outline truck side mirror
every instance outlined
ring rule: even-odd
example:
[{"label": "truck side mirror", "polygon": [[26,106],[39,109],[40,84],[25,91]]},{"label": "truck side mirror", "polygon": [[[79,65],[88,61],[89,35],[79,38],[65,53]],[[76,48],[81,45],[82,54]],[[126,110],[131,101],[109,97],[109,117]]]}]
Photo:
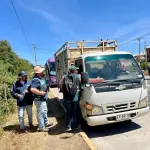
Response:
[{"label": "truck side mirror", "polygon": [[150,65],[148,68],[148,74],[150,77]]},{"label": "truck side mirror", "polygon": [[81,80],[83,84],[88,84],[89,82],[89,77],[87,72],[82,72],[81,75]]}]

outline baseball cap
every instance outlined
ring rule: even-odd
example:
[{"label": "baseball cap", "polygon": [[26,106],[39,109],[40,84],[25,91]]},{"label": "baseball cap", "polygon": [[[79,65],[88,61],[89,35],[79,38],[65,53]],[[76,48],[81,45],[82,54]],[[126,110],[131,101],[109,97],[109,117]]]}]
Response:
[{"label": "baseball cap", "polygon": [[29,75],[24,71],[22,71],[18,73],[18,77],[21,77]]},{"label": "baseball cap", "polygon": [[74,65],[73,65],[69,67],[69,71],[70,70],[74,71],[79,69],[80,68]]}]

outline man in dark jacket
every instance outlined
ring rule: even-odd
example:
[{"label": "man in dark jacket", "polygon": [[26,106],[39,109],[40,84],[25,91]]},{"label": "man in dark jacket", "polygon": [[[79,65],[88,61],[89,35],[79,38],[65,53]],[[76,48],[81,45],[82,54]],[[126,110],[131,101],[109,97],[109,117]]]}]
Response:
[{"label": "man in dark jacket", "polygon": [[[79,125],[79,91],[80,93],[79,89],[81,82],[81,76],[78,74],[77,69],[79,69],[79,68],[73,65],[69,67],[69,72],[68,74],[63,76],[61,80],[59,85],[60,87],[60,91],[64,92],[63,93],[64,105],[66,109],[66,118],[67,120],[66,119],[67,130],[65,131],[69,132],[72,131],[72,128],[77,129],[78,129]],[[65,83],[66,77],[69,75],[73,75],[76,83],[77,89],[75,93],[76,94],[70,95],[66,89]]]},{"label": "man in dark jacket", "polygon": [[21,71],[18,75],[18,79],[13,85],[11,89],[11,94],[13,98],[17,100],[18,112],[18,117],[20,125],[20,129],[25,129],[24,120],[24,113],[25,109],[26,109],[28,117],[29,124],[30,128],[31,129],[33,125],[32,124],[32,108],[33,100],[32,95],[28,90],[28,89],[30,85],[30,81],[27,80],[27,74],[23,71]]}]

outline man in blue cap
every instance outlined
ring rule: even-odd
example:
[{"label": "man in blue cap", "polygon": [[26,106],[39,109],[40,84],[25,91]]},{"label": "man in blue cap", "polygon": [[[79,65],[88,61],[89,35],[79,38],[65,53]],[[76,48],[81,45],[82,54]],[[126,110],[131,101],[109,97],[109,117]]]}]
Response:
[{"label": "man in blue cap", "polygon": [[32,95],[28,90],[28,89],[30,85],[29,81],[27,79],[27,73],[23,71],[19,72],[18,76],[18,80],[14,83],[11,89],[11,94],[13,98],[17,100],[18,112],[18,117],[20,125],[20,129],[23,130],[25,130],[24,119],[24,113],[25,109],[26,109],[28,117],[28,118],[30,129],[33,127],[32,122],[32,108],[33,100]]},{"label": "man in blue cap", "polygon": [[81,81],[81,77],[77,74],[77,70],[80,69],[74,65],[73,65],[69,67],[69,71],[67,75],[64,75],[61,81],[60,82],[60,91],[63,92],[64,101],[64,105],[66,109],[66,118],[67,118],[66,122],[67,126],[67,130],[65,131],[69,132],[72,131],[73,127],[75,129],[77,129],[79,125],[79,89]]}]

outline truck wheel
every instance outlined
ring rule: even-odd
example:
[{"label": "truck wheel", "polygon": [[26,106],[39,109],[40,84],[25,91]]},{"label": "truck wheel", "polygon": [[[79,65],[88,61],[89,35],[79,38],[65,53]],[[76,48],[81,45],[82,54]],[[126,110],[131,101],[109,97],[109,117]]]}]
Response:
[{"label": "truck wheel", "polygon": [[82,118],[81,121],[81,125],[82,129],[88,128],[89,126],[84,118]]}]

